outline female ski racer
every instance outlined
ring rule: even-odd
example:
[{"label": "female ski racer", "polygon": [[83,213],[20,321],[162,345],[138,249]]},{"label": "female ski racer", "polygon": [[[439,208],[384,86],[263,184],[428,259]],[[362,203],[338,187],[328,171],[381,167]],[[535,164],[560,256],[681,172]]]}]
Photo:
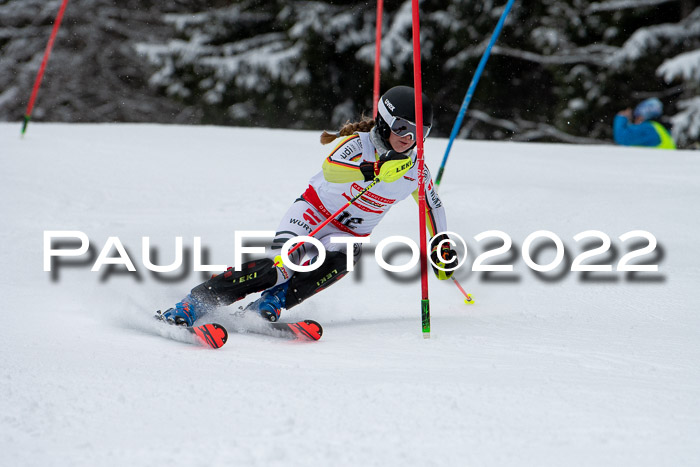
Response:
[{"label": "female ski racer", "polygon": [[[324,145],[342,136],[340,142],[323,163],[322,170],[311,178],[308,187],[283,216],[274,238],[269,257],[244,263],[238,272],[231,268],[197,286],[179,303],[157,316],[171,324],[191,326],[196,320],[215,307],[229,305],[252,293],[263,291],[260,298],[245,308],[271,321],[277,321],[283,309],[289,309],[336,282],[347,273],[347,243],[331,243],[331,238],[368,236],[393,205],[411,195],[417,200],[419,189],[425,190],[427,226],[431,237],[446,230],[445,210],[438,196],[426,165],[425,186],[419,187],[415,148],[416,140],[414,89],[406,86],[398,86],[390,89],[379,99],[377,119],[346,124],[337,134],[322,133],[321,141]],[[322,265],[313,271],[296,272],[285,266],[278,256],[282,247],[290,238],[309,234],[376,179],[381,180],[314,235],[326,249],[326,258]],[[431,256],[434,271],[439,279],[448,279],[453,273],[442,269],[457,267],[457,256],[445,234],[430,243],[434,245]],[[288,257],[297,265],[306,257],[313,263],[319,253],[312,243],[304,243]],[[423,134],[426,138],[432,125],[432,107],[427,97],[423,94]],[[361,244],[354,243],[352,261],[357,262],[361,252]]]}]

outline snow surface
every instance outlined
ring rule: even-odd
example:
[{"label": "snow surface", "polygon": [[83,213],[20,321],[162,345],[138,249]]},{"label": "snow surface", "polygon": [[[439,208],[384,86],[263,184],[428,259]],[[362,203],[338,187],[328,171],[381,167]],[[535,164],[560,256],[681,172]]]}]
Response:
[{"label": "snow surface", "polygon": [[[456,276],[477,302],[467,307],[454,284],[430,278],[432,338],[421,337],[418,274],[388,274],[373,260],[374,245],[391,234],[418,238],[416,205],[410,199],[396,206],[374,233],[356,272],[324,292],[282,315],[285,320],[316,319],[325,326],[324,338],[316,343],[294,343],[267,337],[235,334],[224,348],[214,351],[160,337],[151,316],[154,310],[172,305],[205,276],[192,270],[193,238],[201,237],[209,264],[233,263],[233,231],[274,230],[289,204],[300,194],[330,148],[318,144],[319,132],[182,126],[30,124],[24,140],[19,138],[20,123],[0,123],[2,286],[3,330],[0,366],[0,456],[5,466],[192,466],[196,465],[259,466],[543,466],[698,465],[700,454],[700,315],[695,297],[700,277],[699,249],[700,159],[697,152],[577,145],[456,141],[439,191],[448,210],[448,227],[466,239],[471,254]],[[544,229],[554,232],[565,243],[568,262],[587,248],[572,239],[579,232],[596,229],[612,237],[613,250],[597,259],[614,267],[635,240],[620,242],[619,235],[638,228],[654,234],[660,246],[636,262],[659,264],[658,273],[580,273],[561,269],[538,275],[521,258],[522,243],[531,232]],[[67,258],[54,272],[43,272],[43,232],[49,230],[79,230],[90,237],[93,257]],[[498,258],[515,265],[512,273],[471,273],[472,261],[493,239],[477,242],[473,236],[495,228],[513,238],[512,252]],[[183,237],[188,264],[172,275],[150,273],[141,260],[141,237],[149,237],[162,265],[174,261],[175,236]],[[129,274],[122,266],[89,271],[110,235],[120,238],[138,272]],[[425,156],[435,175],[446,145],[445,139],[428,139]],[[553,248],[530,249],[541,265],[555,257]],[[400,250],[391,260],[399,265],[409,257]]]}]

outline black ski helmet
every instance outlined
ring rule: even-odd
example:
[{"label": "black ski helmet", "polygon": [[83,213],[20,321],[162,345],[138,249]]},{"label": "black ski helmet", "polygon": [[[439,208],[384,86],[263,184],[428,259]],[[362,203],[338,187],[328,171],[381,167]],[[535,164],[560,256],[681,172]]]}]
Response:
[{"label": "black ski helmet", "polygon": [[[402,130],[407,133],[412,133],[414,142],[416,138],[415,127],[415,91],[413,87],[405,86],[395,86],[386,91],[380,98],[378,104],[378,110],[376,118],[376,124],[378,133],[388,146],[388,140],[393,127],[394,132],[400,135]],[[428,134],[432,125],[433,112],[431,103],[425,94],[422,94],[423,125],[424,129],[423,135],[424,139]],[[409,124],[409,128],[401,124],[401,120],[405,121]],[[412,132],[410,127],[412,124]]]}]

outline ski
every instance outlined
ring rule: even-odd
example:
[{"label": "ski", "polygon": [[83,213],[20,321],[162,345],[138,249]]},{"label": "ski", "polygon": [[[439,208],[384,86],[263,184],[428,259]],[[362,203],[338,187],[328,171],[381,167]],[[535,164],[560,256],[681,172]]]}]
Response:
[{"label": "ski", "polygon": [[319,323],[313,320],[304,320],[292,323],[274,322],[259,322],[250,326],[232,327],[232,332],[257,334],[293,340],[306,341],[318,341],[323,336],[323,328]]},{"label": "ski", "polygon": [[313,320],[304,320],[290,323],[278,322],[271,322],[263,319],[259,316],[251,314],[246,315],[239,311],[239,313],[217,316],[212,312],[213,318],[227,323],[226,326],[216,323],[212,323],[190,327],[174,325],[163,319],[160,312],[156,312],[155,319],[167,325],[160,328],[159,334],[164,337],[182,341],[191,342],[192,340],[190,336],[194,336],[197,343],[206,347],[216,349],[221,347],[227,342],[230,332],[242,334],[254,334],[299,341],[318,341],[323,336],[323,328],[319,323]]},{"label": "ski", "polygon": [[318,322],[308,319],[290,323],[275,321],[269,321],[258,314],[255,310],[255,301],[244,307],[240,306],[235,312],[220,316],[221,321],[225,322],[229,331],[243,334],[247,333],[263,335],[291,340],[304,341],[316,341],[320,340],[323,334],[323,328]]},{"label": "ski", "polygon": [[159,314],[154,317],[162,324],[157,327],[158,335],[166,338],[182,342],[195,343],[208,348],[217,349],[223,346],[228,341],[228,333],[225,327],[216,323],[212,323],[190,327],[175,325],[163,320]]},{"label": "ski", "polygon": [[205,346],[213,349],[217,349],[223,346],[228,341],[228,333],[225,327],[216,323],[211,323],[198,326],[184,328],[197,337],[199,343]]}]

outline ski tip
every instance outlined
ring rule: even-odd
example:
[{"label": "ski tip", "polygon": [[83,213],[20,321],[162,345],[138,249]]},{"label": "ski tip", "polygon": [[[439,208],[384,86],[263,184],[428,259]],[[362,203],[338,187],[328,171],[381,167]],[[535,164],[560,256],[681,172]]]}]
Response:
[{"label": "ski tip", "polygon": [[190,328],[191,332],[195,334],[201,343],[206,346],[215,349],[222,347],[228,341],[228,332],[222,325],[215,323],[212,323]]},{"label": "ski tip", "polygon": [[318,341],[323,335],[323,330],[321,325],[317,322],[313,320],[305,320],[293,324],[289,324],[289,326],[297,337],[297,339]]}]

